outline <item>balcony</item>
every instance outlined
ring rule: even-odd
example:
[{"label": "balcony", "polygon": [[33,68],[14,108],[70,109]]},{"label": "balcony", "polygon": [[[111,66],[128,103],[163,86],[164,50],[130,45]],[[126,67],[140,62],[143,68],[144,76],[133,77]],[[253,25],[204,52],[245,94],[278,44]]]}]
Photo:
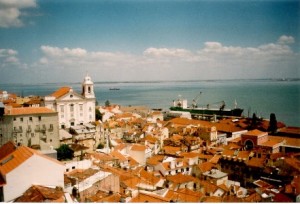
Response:
[{"label": "balcony", "polygon": [[23,132],[22,128],[14,128],[13,131],[15,133],[22,133]]}]

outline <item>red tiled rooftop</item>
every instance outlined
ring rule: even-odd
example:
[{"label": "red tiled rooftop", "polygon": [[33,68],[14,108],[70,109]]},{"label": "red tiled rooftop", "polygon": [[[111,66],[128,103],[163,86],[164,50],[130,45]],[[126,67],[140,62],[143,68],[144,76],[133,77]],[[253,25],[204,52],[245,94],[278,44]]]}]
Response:
[{"label": "red tiled rooftop", "polygon": [[60,88],[56,91],[51,94],[51,96],[54,96],[56,98],[60,98],[60,97],[65,95],[66,94],[70,91],[71,87],[62,87]]},{"label": "red tiled rooftop", "polygon": [[25,146],[20,146],[14,151],[6,156],[1,160],[0,159],[0,163],[5,163],[0,166],[0,173],[3,175],[5,175],[11,171],[16,168],[32,156],[34,155],[38,155],[45,158],[57,163],[61,165],[63,165],[63,163],[44,155],[37,151]]},{"label": "red tiled rooftop", "polygon": [[6,143],[0,148],[0,160],[1,160],[8,155],[15,151],[16,147],[16,145],[11,141],[10,141]]},{"label": "red tiled rooftop", "polygon": [[259,130],[255,129],[250,131],[249,131],[243,134],[244,135],[253,136],[257,136],[258,137],[268,134],[265,132],[263,132]]},{"label": "red tiled rooftop", "polygon": [[131,150],[134,151],[145,151],[146,147],[147,146],[135,144],[133,146],[132,144]]},{"label": "red tiled rooftop", "polygon": [[51,113],[55,113],[54,111],[48,108],[44,107],[20,107],[22,108],[17,108],[5,109],[5,114],[8,115],[27,115],[36,114]]}]

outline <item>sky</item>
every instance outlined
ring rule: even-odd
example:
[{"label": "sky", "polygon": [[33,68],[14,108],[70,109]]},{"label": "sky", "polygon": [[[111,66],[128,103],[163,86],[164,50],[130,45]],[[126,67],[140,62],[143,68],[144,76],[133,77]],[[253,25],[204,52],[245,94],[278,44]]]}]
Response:
[{"label": "sky", "polygon": [[224,79],[296,78],[300,78],[300,0],[294,0],[222,0],[67,0],[0,0],[0,83],[45,83],[80,82],[88,73],[94,82],[121,81],[201,80]]}]

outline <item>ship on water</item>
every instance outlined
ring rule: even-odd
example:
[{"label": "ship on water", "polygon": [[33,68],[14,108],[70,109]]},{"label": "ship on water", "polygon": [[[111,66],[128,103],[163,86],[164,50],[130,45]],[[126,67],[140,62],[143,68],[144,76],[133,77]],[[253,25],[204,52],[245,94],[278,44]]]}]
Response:
[{"label": "ship on water", "polygon": [[180,97],[176,100],[173,101],[173,106],[169,107],[171,111],[190,112],[192,116],[199,117],[210,117],[214,116],[218,118],[235,116],[233,117],[241,117],[242,115],[243,109],[237,107],[237,104],[235,100],[235,106],[233,109],[225,108],[226,105],[224,101],[217,102],[212,104],[208,104],[204,106],[198,106],[197,101],[199,98],[202,92],[198,95],[198,96],[194,98],[192,103],[191,106],[188,106],[188,102],[187,99],[181,99],[181,97]]}]

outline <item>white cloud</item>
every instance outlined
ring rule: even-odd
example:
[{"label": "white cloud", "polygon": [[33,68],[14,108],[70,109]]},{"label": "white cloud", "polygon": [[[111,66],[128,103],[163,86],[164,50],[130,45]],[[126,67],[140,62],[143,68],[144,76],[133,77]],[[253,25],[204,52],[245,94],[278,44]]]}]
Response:
[{"label": "white cloud", "polygon": [[22,14],[21,9],[36,7],[36,1],[34,0],[0,0],[0,27],[8,28],[11,27],[18,27],[23,26],[23,23],[21,19],[20,18]]},{"label": "white cloud", "polygon": [[187,57],[191,55],[192,53],[189,51],[185,49],[177,49],[159,48],[155,48],[151,47],[151,48],[146,49],[143,54],[146,56],[163,57]]},{"label": "white cloud", "polygon": [[281,44],[293,44],[295,41],[293,37],[292,36],[288,36],[284,35],[282,36],[278,39],[278,43]]},{"label": "white cloud", "polygon": [[[299,61],[299,53],[295,53],[288,44],[283,44],[279,42],[266,44],[254,47],[226,46],[219,42],[205,42],[203,48],[196,51],[179,48],[157,48],[153,47],[145,49],[142,53],[136,55],[119,52],[106,52],[102,51],[92,52],[82,48],[63,48],[46,45],[41,46],[41,50],[43,55],[34,67],[44,68],[45,72],[50,71],[60,73],[63,68],[65,73],[69,72],[68,76],[73,76],[74,73],[83,73],[87,70],[97,76],[96,80],[133,80],[196,79],[236,78],[250,78],[273,77],[281,77],[282,73],[286,73],[286,77],[294,76],[298,73]],[[280,41],[293,38],[282,39],[282,36]]]}]

